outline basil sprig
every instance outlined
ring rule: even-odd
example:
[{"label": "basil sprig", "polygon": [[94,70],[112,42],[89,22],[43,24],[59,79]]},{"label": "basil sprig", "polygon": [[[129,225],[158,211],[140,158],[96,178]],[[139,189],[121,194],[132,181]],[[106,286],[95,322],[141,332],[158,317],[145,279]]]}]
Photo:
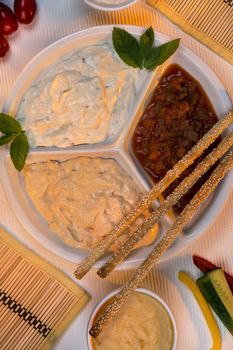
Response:
[{"label": "basil sprig", "polygon": [[10,144],[10,156],[15,167],[19,172],[23,169],[29,149],[28,141],[24,131],[21,126],[19,122],[10,116],[0,112],[0,132],[4,135],[0,137],[0,146],[7,144]]},{"label": "basil sprig", "polygon": [[175,39],[171,41],[156,47],[153,46],[154,42],[154,31],[152,27],[149,27],[140,37],[139,41],[133,36],[125,30],[121,28],[114,27],[112,33],[112,40],[114,48],[120,57],[126,64],[135,68],[143,68],[147,69],[152,70],[166,61],[177,49],[180,43],[180,39]]}]

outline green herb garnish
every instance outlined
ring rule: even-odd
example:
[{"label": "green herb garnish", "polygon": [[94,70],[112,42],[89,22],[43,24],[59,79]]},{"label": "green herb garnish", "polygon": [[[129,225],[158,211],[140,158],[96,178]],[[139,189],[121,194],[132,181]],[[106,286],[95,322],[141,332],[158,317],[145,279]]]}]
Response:
[{"label": "green herb garnish", "polygon": [[19,122],[10,116],[2,113],[0,113],[0,132],[4,135],[0,137],[0,146],[7,144],[10,144],[10,156],[15,167],[19,172],[23,169],[26,159],[28,153],[29,147],[28,141],[24,131],[21,126]]},{"label": "green herb garnish", "polygon": [[166,61],[177,49],[180,43],[180,39],[176,39],[161,45],[158,47],[153,47],[154,41],[154,31],[152,27],[149,27],[140,37],[139,41],[133,36],[125,30],[120,28],[114,27],[112,33],[112,39],[114,48],[120,57],[126,64],[135,68],[144,68],[152,70]]}]

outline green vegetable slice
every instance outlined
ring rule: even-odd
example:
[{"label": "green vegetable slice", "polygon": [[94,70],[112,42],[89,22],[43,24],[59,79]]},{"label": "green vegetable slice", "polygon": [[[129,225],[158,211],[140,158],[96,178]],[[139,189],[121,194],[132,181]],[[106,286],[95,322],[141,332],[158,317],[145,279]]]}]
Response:
[{"label": "green vegetable slice", "polygon": [[205,318],[207,324],[211,333],[213,342],[212,349],[213,350],[220,350],[221,348],[221,338],[218,326],[213,314],[207,302],[196,283],[185,273],[181,271],[180,271],[178,275],[179,280],[187,286],[193,294]]},{"label": "green vegetable slice", "polygon": [[197,283],[203,295],[217,315],[230,332],[233,336],[233,320],[231,316],[228,312],[221,300],[212,283],[208,275],[204,275],[204,276],[198,279]]},{"label": "green vegetable slice", "polygon": [[233,296],[224,274],[223,270],[221,268],[217,268],[207,273],[208,277],[210,278],[211,282],[217,293],[222,302],[233,320]]}]

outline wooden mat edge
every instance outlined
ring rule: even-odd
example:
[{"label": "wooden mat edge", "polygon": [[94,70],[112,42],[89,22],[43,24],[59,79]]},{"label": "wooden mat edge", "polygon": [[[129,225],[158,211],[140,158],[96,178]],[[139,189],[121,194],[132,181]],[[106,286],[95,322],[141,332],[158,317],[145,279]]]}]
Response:
[{"label": "wooden mat edge", "polygon": [[61,321],[54,331],[46,338],[46,344],[43,345],[43,350],[47,350],[51,348],[67,327],[78,313],[85,305],[91,298],[89,294],[83,289],[79,286],[74,283],[67,275],[57,268],[49,263],[33,252],[25,246],[4,229],[5,228],[0,227],[0,239],[7,245],[17,252],[24,258],[42,270],[46,274],[55,280],[56,280],[72,293],[77,299],[77,301],[74,307],[67,314]]},{"label": "wooden mat edge", "polygon": [[197,28],[196,28],[186,20],[182,16],[178,14],[166,4],[159,0],[146,0],[147,4],[156,9],[168,18],[172,22],[182,29],[185,32],[193,37],[213,51],[231,64],[233,64],[233,56],[232,52],[217,42],[209,36],[201,31]]},{"label": "wooden mat edge", "polygon": [[67,313],[66,317],[64,317],[56,328],[56,330],[51,332],[47,338],[46,339],[46,344],[42,345],[41,350],[50,350],[52,346],[56,343],[59,338],[68,326],[73,320],[77,315],[78,313],[90,299],[90,296],[86,293],[82,295],[82,296],[77,302],[77,304]]}]

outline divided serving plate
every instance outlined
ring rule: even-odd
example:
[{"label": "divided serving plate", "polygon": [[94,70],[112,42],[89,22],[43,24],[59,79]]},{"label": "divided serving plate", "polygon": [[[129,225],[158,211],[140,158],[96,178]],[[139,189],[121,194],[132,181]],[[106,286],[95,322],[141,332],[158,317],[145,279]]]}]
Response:
[{"label": "divided serving plate", "polygon": [[[141,190],[147,192],[152,186],[152,182],[141,167],[133,157],[131,147],[131,138],[137,124],[150,99],[152,93],[157,83],[167,66],[173,63],[179,64],[199,82],[208,96],[218,117],[224,116],[232,107],[231,102],[224,88],[209,67],[195,54],[181,44],[179,48],[171,58],[153,72],[148,72],[143,85],[130,111],[128,121],[117,136],[102,143],[90,145],[81,145],[64,149],[56,148],[43,148],[31,149],[27,162],[29,163],[51,159],[58,160],[64,160],[80,156],[112,158],[116,160],[130,176],[134,178]],[[0,149],[1,180],[8,199],[13,210],[20,221],[31,235],[45,247],[62,258],[78,263],[88,254],[87,250],[69,247],[47,228],[46,223],[33,207],[24,189],[22,175],[15,170],[11,162],[7,149]],[[51,65],[61,56],[76,49],[101,42],[111,40],[112,26],[100,26],[81,31],[67,36],[49,46],[32,59],[19,76],[4,106],[4,112],[13,116],[17,115],[17,108],[25,92],[41,71]],[[233,185],[233,170],[225,178],[211,197],[199,210],[189,225],[162,257],[160,261],[165,261],[177,255],[185,248],[194,242],[207,228],[214,220],[222,208]],[[152,245],[134,250],[124,262],[116,268],[120,269],[136,267],[151,251]],[[171,226],[171,220],[166,216],[161,223],[157,239]],[[140,35],[145,29],[140,27],[132,26],[122,26],[134,35]],[[155,32],[156,46],[172,39],[167,36]],[[107,259],[105,257],[94,266],[98,267]]]}]

